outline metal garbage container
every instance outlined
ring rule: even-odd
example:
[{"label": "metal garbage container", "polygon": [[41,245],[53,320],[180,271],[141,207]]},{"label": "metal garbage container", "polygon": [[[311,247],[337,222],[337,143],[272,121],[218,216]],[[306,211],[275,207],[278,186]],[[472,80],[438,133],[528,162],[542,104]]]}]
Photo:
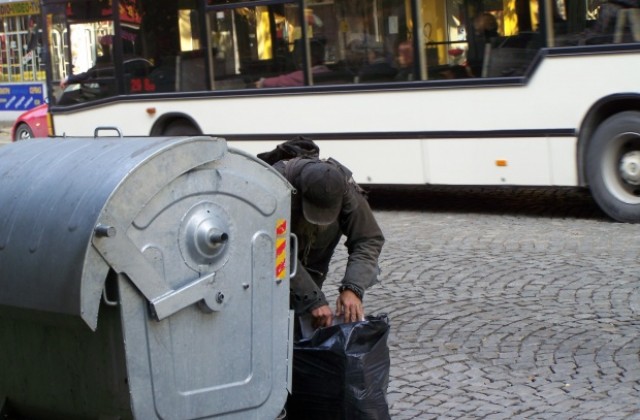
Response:
[{"label": "metal garbage container", "polygon": [[290,186],[275,170],[255,158],[228,147],[223,139],[202,136],[171,138],[124,138],[112,137],[27,140],[0,148],[0,417],[38,419],[200,419],[221,417],[225,419],[275,419],[284,405],[290,381],[291,319],[289,308],[289,250]]}]

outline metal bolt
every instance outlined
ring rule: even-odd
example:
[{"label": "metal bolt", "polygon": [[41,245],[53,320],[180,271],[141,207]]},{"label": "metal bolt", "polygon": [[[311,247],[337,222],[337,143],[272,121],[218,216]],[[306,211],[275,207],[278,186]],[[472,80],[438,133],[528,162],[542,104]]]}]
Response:
[{"label": "metal bolt", "polygon": [[224,300],[225,297],[223,293],[222,292],[218,292],[216,296],[216,300],[218,304],[222,304]]},{"label": "metal bolt", "polygon": [[209,232],[209,241],[211,245],[215,245],[226,242],[228,239],[228,234],[224,232],[222,232],[216,229],[211,229]]},{"label": "metal bolt", "polygon": [[95,227],[94,231],[97,237],[114,237],[116,234],[116,228],[112,226],[104,225],[100,224]]}]

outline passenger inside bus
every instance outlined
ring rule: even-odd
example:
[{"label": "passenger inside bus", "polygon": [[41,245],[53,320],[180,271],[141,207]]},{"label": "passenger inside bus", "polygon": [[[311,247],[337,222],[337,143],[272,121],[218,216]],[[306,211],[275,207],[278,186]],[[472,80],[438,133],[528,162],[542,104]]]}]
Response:
[{"label": "passenger inside bus", "polygon": [[367,63],[360,70],[358,74],[358,82],[378,82],[393,81],[398,71],[391,63],[384,51],[382,45],[374,45],[369,47],[365,47],[367,52]]},{"label": "passenger inside bus", "polygon": [[75,74],[71,74],[64,78],[60,82],[60,88],[64,90],[68,85],[73,84],[81,83],[91,78],[97,78],[105,75],[104,73],[109,72],[108,76],[113,76],[113,66],[111,50],[113,42],[112,41],[112,35],[104,35],[98,39],[100,47],[94,66],[90,68],[85,72]]},{"label": "passenger inside bus", "polygon": [[414,49],[411,41],[406,41],[400,42],[397,48],[397,52],[396,59],[397,63],[398,71],[395,77],[395,81],[407,81],[414,80]]},{"label": "passenger inside bus", "polygon": [[474,32],[472,37],[469,41],[469,45],[467,55],[467,64],[469,72],[472,77],[481,77],[483,74],[483,66],[485,64],[485,54],[489,53],[492,47],[494,47],[499,38],[497,19],[490,13],[484,12],[474,18],[473,25]]}]

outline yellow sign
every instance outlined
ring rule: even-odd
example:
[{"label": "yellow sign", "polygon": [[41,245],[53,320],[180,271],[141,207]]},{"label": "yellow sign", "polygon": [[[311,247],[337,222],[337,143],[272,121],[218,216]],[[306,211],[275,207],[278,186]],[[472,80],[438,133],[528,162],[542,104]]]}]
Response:
[{"label": "yellow sign", "polygon": [[24,16],[25,15],[35,15],[40,14],[39,1],[28,1],[26,2],[16,2],[6,3],[0,4],[0,17]]}]

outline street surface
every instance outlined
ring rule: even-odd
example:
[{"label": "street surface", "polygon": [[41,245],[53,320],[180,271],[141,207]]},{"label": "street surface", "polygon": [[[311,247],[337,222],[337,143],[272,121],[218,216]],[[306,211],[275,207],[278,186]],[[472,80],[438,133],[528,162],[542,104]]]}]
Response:
[{"label": "street surface", "polygon": [[12,123],[10,122],[6,122],[0,121],[0,146],[10,143],[10,135]]},{"label": "street surface", "polygon": [[[388,393],[392,419],[640,419],[640,226],[611,222],[596,206],[587,192],[574,189],[457,188],[453,187],[373,191],[370,200],[387,239],[381,260],[381,282],[366,293],[365,308],[369,314],[388,313],[390,320],[391,375]],[[344,250],[336,258],[325,288],[331,302],[335,301],[335,287],[345,267]]]},{"label": "street surface", "polygon": [[[375,189],[369,199],[387,239],[381,258],[381,282],[366,292],[365,308],[369,314],[388,313],[390,320],[391,371],[388,397],[392,419],[640,419],[640,225],[617,224],[601,213],[587,192],[575,189],[509,188],[428,188]],[[340,246],[324,289],[333,304],[346,261],[346,253]],[[1,127],[0,145],[8,143],[8,127]]]}]

